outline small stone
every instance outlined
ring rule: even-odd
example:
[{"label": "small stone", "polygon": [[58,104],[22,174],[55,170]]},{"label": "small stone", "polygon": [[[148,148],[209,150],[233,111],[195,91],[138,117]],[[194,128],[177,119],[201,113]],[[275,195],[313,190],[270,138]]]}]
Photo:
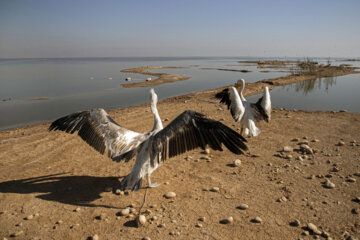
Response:
[{"label": "small stone", "polygon": [[290,146],[284,146],[283,149],[284,152],[292,152],[293,150],[294,149]]},{"label": "small stone", "polygon": [[205,222],[206,220],[206,218],[204,217],[200,217],[198,220],[202,222]]},{"label": "small stone", "polygon": [[160,224],[156,227],[163,228],[166,226],[165,223],[162,223]]},{"label": "small stone", "polygon": [[354,214],[358,215],[359,213],[359,209],[353,208],[351,211],[352,214]]},{"label": "small stone", "polygon": [[308,145],[304,144],[301,144],[300,146],[300,150],[305,153],[309,154],[313,154],[313,152],[312,147],[311,149]]},{"label": "small stone", "polygon": [[169,182],[165,182],[164,185],[169,185]]},{"label": "small stone", "polygon": [[246,204],[240,204],[242,205],[238,206],[238,209],[243,210],[245,210],[249,208],[250,207]]},{"label": "small stone", "polygon": [[22,231],[18,231],[20,232],[13,233],[9,236],[11,237],[16,237],[21,235],[25,232]]},{"label": "small stone", "polygon": [[335,188],[335,184],[333,183],[328,179],[327,179],[323,186],[327,188],[331,189]]},{"label": "small stone", "polygon": [[146,217],[144,215],[140,215],[136,218],[136,222],[138,227],[143,226],[146,222]]},{"label": "small stone", "polygon": [[203,226],[201,223],[197,223],[195,226],[195,227],[200,228],[204,227]]},{"label": "small stone", "polygon": [[30,220],[34,218],[34,215],[30,215],[24,218],[26,220]]},{"label": "small stone", "polygon": [[341,146],[345,145],[345,142],[343,141],[339,141],[337,145],[337,146]]},{"label": "small stone", "polygon": [[209,190],[212,192],[218,192],[221,190],[217,187],[213,187]]},{"label": "small stone", "polygon": [[278,200],[277,198],[277,202],[286,202],[287,200],[288,199],[284,196],[280,197]]},{"label": "small stone", "polygon": [[210,149],[208,148],[206,148],[204,152],[206,154],[210,154]]},{"label": "small stone", "polygon": [[79,207],[75,209],[74,212],[80,212],[81,209]]},{"label": "small stone", "polygon": [[295,221],[290,222],[290,225],[294,227],[296,227],[300,226],[300,221],[297,219],[293,220]]},{"label": "small stone", "polygon": [[128,81],[131,81],[131,77],[128,77],[124,80]]},{"label": "small stone", "polygon": [[63,221],[61,220],[59,220],[55,223],[59,225],[63,223]]},{"label": "small stone", "polygon": [[151,77],[149,77],[145,80],[147,81],[151,81],[152,80]]},{"label": "small stone", "polygon": [[75,224],[69,227],[71,228],[69,229],[73,229],[81,225],[79,224]]},{"label": "small stone", "polygon": [[142,240],[151,240],[151,238],[149,237],[143,237]]},{"label": "small stone", "polygon": [[232,224],[234,220],[233,217],[229,216],[231,217],[228,217],[224,219],[223,219],[219,222],[222,224]]},{"label": "small stone", "polygon": [[105,214],[107,213],[101,213],[98,217],[99,220],[105,220],[107,215]]},{"label": "small stone", "polygon": [[163,120],[164,122],[169,121],[169,118],[166,118]]},{"label": "small stone", "polygon": [[297,142],[301,140],[298,138],[294,138],[290,141],[295,142]]},{"label": "small stone", "polygon": [[259,217],[254,217],[256,218],[252,219],[252,222],[255,223],[262,223],[262,219]]},{"label": "small stone", "polygon": [[354,178],[349,177],[349,179],[348,177],[346,181],[352,183],[356,182],[356,179]]},{"label": "small stone", "polygon": [[241,161],[240,159],[235,159],[233,162],[233,166],[236,167],[240,167],[242,162]]},{"label": "small stone", "polygon": [[303,161],[303,158],[300,156],[299,156],[294,159],[296,160]]},{"label": "small stone", "polygon": [[92,240],[99,240],[99,236],[96,234],[92,236],[89,238]]},{"label": "small stone", "polygon": [[313,140],[310,141],[312,142],[319,142],[321,140],[317,139],[313,139]]},{"label": "small stone", "polygon": [[124,192],[119,189],[116,189],[115,194],[120,195],[124,195]]},{"label": "small stone", "polygon": [[184,160],[188,161],[194,159],[190,156],[188,156],[184,158],[186,159]]},{"label": "small stone", "polygon": [[130,209],[128,208],[124,208],[126,209],[122,209],[120,212],[121,217],[122,216],[126,216],[129,215],[130,211]]},{"label": "small stone", "polygon": [[323,233],[312,223],[308,223],[307,226],[308,229],[313,233],[317,235],[321,235]]},{"label": "small stone", "polygon": [[175,198],[176,197],[176,193],[172,192],[169,192],[165,194],[164,197],[168,199]]}]

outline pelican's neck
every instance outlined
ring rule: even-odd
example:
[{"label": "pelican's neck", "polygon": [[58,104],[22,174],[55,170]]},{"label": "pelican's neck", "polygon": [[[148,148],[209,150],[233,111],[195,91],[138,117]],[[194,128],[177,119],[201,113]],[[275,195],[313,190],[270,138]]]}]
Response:
[{"label": "pelican's neck", "polygon": [[243,91],[245,86],[245,82],[244,81],[240,81],[240,87],[238,92],[239,92],[240,97],[242,101],[246,101],[246,100],[243,95]]},{"label": "pelican's neck", "polygon": [[154,116],[154,125],[152,131],[157,131],[163,129],[163,127],[162,122],[160,117],[156,106],[156,102],[152,101],[154,102],[151,102],[151,110]]}]

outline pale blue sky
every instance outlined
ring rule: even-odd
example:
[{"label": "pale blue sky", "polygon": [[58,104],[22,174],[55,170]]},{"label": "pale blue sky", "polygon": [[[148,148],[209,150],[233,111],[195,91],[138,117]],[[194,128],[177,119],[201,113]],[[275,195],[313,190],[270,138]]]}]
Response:
[{"label": "pale blue sky", "polygon": [[238,0],[151,0],[136,0],[132,1],[110,0],[0,0],[0,58],[45,57],[116,57],[139,56],[254,56],[277,57],[360,57],[360,1],[356,0],[337,1],[333,0],[308,0],[302,1],[280,0],[275,1],[265,0],[242,1]]}]

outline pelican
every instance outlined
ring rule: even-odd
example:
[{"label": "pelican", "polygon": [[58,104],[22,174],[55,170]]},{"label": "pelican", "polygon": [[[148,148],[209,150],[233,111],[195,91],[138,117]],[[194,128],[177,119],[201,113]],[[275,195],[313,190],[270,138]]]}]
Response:
[{"label": "pelican", "polygon": [[251,137],[255,137],[260,133],[260,129],[256,127],[255,122],[263,120],[269,122],[271,118],[271,102],[269,90],[267,86],[265,86],[263,96],[255,103],[250,103],[244,98],[243,93],[245,83],[244,79],[240,79],[235,85],[236,86],[240,85],[239,94],[234,87],[224,89],[222,92],[216,94],[216,98],[219,98],[221,103],[227,104],[228,108],[231,112],[232,116],[236,122],[240,122],[241,130],[241,135],[245,130],[245,133]]},{"label": "pelican", "polygon": [[122,179],[120,186],[120,190],[130,189],[135,192],[141,188],[143,178],[147,176],[148,187],[156,187],[161,184],[151,182],[150,176],[152,172],[162,165],[165,160],[199,147],[203,149],[207,146],[215,150],[222,151],[222,143],[232,152],[236,154],[243,154],[243,150],[247,150],[246,141],[242,136],[230,128],[217,121],[208,118],[202,114],[188,109],[178,116],[164,128],[161,121],[157,108],[158,97],[152,88],[150,91],[150,106],[154,119],[153,129],[149,132],[139,133],[129,130],[119,125],[108,115],[104,109],[95,109],[74,113],[58,119],[51,123],[49,130],[60,130],[71,134],[77,131],[78,135],[87,143],[98,151],[103,154],[107,153],[112,160],[119,162],[123,159],[126,163],[136,155],[136,159],[131,173]]}]

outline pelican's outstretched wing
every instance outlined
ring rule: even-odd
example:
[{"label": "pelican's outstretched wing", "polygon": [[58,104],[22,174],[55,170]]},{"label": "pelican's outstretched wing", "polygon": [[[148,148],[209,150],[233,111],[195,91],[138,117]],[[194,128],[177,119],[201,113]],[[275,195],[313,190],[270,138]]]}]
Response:
[{"label": "pelican's outstretched wing", "polygon": [[89,111],[77,112],[55,120],[49,127],[49,131],[54,130],[60,130],[72,134],[77,131],[80,137],[91,146],[102,154],[107,153],[113,160],[118,161],[124,159],[127,161],[136,155],[136,148],[147,138],[147,134],[139,133],[125,129],[118,124],[107,114],[105,110],[100,108],[101,109],[93,109]]},{"label": "pelican's outstretched wing", "polygon": [[220,102],[226,104],[230,110],[231,114],[233,118],[236,122],[240,122],[244,114],[245,110],[244,106],[237,91],[234,87],[230,87],[223,90],[223,91],[216,94],[215,97],[221,99]]},{"label": "pelican's outstretched wing", "polygon": [[242,154],[243,150],[247,150],[247,146],[245,144],[246,140],[239,134],[230,128],[219,122],[205,117],[204,115],[191,110],[187,110],[181,114],[168,125],[150,139],[151,155],[151,164],[154,165],[154,161],[159,162],[199,147],[205,149],[206,145],[215,150],[222,151],[222,143],[232,152],[236,154]]},{"label": "pelican's outstretched wing", "polygon": [[271,119],[271,103],[270,94],[268,88],[269,87],[265,87],[263,96],[261,98],[260,97],[256,103],[251,103],[250,105],[252,114],[253,114],[255,120],[257,121],[264,120],[268,123]]}]

